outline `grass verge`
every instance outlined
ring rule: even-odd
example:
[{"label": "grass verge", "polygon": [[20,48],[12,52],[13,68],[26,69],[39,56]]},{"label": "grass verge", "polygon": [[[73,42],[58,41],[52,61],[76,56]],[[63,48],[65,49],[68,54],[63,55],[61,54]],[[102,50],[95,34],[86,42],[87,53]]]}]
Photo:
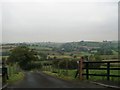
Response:
[{"label": "grass verge", "polygon": [[22,80],[24,77],[24,73],[23,72],[19,72],[16,74],[14,74],[10,76],[8,81],[6,82],[10,83],[13,83],[17,81]]},{"label": "grass verge", "polygon": [[60,75],[57,73],[53,73],[49,71],[43,71],[43,73],[47,74],[51,76],[52,76],[65,80],[71,81],[76,80],[76,81],[80,79],[76,78],[75,78],[68,76]]}]

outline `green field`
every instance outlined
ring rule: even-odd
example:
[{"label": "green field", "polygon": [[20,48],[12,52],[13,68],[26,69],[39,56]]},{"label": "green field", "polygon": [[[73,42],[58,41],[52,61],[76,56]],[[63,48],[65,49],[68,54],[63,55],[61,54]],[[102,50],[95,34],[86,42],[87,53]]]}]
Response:
[{"label": "green field", "polygon": [[[81,46],[89,48],[90,47],[101,47],[102,50],[103,48],[101,45],[106,46],[104,44],[106,43],[102,42],[72,42],[70,43],[61,43],[63,44],[55,43],[41,43],[35,44],[37,43],[33,43],[30,45],[28,45],[29,48],[35,50],[37,53],[38,51],[37,56],[40,56],[40,60],[34,62],[42,63],[43,67],[42,66],[42,71],[49,74],[62,78],[66,79],[70,79],[75,80],[79,78],[75,78],[76,70],[77,69],[71,69],[73,70],[67,69],[60,69],[54,68],[51,66],[50,65],[46,66],[45,67],[44,63],[49,64],[53,63],[52,62],[52,60],[58,59],[62,60],[66,59],[71,61],[72,60],[80,60],[81,56],[89,56],[97,53],[93,53],[98,49],[93,50],[93,52],[87,50],[86,49],[84,50],[80,49]],[[105,54],[101,53],[96,55],[99,55],[101,59],[101,61],[104,60],[118,60],[118,57],[117,44],[107,42],[106,48],[104,48],[107,51],[110,45],[112,47],[111,49],[113,53],[114,54]],[[9,71],[10,79],[12,81],[16,80],[16,78],[19,78],[19,74],[21,78],[21,73],[19,73],[16,67],[18,66],[14,66],[12,67],[8,67]],[[89,73],[92,74],[105,74],[107,73],[106,70],[89,70]],[[92,80],[104,80],[108,79],[106,77],[98,76],[89,76],[89,79]],[[115,70],[111,70],[110,73],[112,75],[119,75],[120,71]],[[113,81],[120,81],[120,79],[118,78],[111,77],[110,79]],[[120,65],[116,64],[111,64],[111,67],[119,67]],[[47,56],[43,59],[41,59],[42,55],[39,54],[42,53]],[[8,52],[8,50],[4,50],[4,52]],[[9,56],[5,55],[7,56],[2,56],[6,58]],[[105,63],[102,67],[106,67]],[[86,78],[84,75],[84,79],[86,80]],[[84,69],[84,73],[86,72]],[[50,59],[47,58],[49,57]],[[95,60],[97,61],[96,58]],[[74,65],[73,62],[72,64]],[[2,57],[1,55],[0,57]],[[15,74],[15,78],[14,76]]]}]

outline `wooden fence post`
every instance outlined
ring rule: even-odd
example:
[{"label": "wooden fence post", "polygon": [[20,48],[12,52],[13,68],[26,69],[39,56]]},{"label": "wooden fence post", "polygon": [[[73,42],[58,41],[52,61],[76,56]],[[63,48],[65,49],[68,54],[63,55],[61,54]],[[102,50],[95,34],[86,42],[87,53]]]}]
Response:
[{"label": "wooden fence post", "polygon": [[79,76],[80,80],[83,80],[83,74],[82,76],[83,72],[83,57],[81,57],[81,60],[79,62],[79,66],[80,70],[79,68],[80,72],[79,70]]},{"label": "wooden fence post", "polygon": [[90,63],[86,62],[86,78],[88,81],[89,77],[89,64]]},{"label": "wooden fence post", "polygon": [[66,75],[68,75],[68,61],[66,59]]},{"label": "wooden fence post", "polygon": [[110,62],[108,62],[107,65],[107,79],[109,82],[110,78]]}]

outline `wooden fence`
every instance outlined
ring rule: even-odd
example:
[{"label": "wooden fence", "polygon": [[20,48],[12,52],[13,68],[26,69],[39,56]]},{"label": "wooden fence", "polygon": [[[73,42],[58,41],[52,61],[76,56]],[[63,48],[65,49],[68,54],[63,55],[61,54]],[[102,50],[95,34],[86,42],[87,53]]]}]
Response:
[{"label": "wooden fence", "polygon": [[[81,65],[81,62],[80,64],[81,66],[84,66],[85,64],[85,67],[80,67],[82,68],[82,70],[86,70],[86,73],[79,73],[82,74],[82,75],[83,76],[79,78],[82,78],[84,76],[86,76],[87,81],[89,78],[89,76],[106,76],[108,81],[109,79],[110,81],[110,77],[120,77],[120,75],[111,75],[110,72],[112,70],[120,70],[120,67],[111,68],[111,63],[120,63],[120,61],[105,61],[95,62],[91,61],[93,62],[83,62],[82,65]],[[106,64],[106,67],[104,68],[97,68],[89,67],[90,64],[94,64],[92,63],[96,64],[97,63]],[[105,74],[90,74],[89,71],[91,70],[105,70],[108,72]],[[80,72],[81,72],[81,71],[80,70]],[[82,71],[82,72],[83,72],[84,71]]]}]

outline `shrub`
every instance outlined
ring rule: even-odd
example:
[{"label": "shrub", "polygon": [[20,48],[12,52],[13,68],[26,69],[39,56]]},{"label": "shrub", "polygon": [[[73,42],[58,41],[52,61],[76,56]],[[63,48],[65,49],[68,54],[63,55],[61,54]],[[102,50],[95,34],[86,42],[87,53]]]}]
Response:
[{"label": "shrub", "polygon": [[31,63],[29,64],[25,64],[27,65],[21,68],[25,70],[37,69],[41,69],[42,68],[42,64],[40,63]]},{"label": "shrub", "polygon": [[[92,61],[97,62],[102,61],[101,57],[98,55],[92,55],[89,57],[89,61],[92,62]],[[90,63],[88,66],[88,68],[100,68],[101,64],[102,63]],[[86,67],[86,64],[83,66]]]},{"label": "shrub", "polygon": [[57,60],[53,62],[53,66],[56,68],[65,69],[76,69],[78,67],[77,64],[76,60],[71,60],[65,59],[63,60]]},{"label": "shrub", "polygon": [[77,69],[78,66],[76,60],[69,60],[68,65],[68,69]]}]

